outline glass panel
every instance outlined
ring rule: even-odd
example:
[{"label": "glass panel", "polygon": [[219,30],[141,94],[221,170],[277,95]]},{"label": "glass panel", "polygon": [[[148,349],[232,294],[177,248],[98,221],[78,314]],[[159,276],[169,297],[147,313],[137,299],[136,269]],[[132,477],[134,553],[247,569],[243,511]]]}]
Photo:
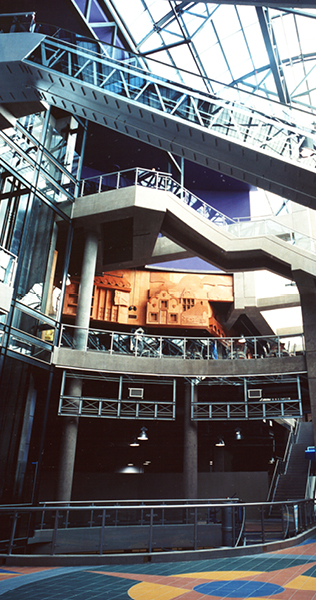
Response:
[{"label": "glass panel", "polygon": [[18,308],[15,308],[12,322],[12,326],[16,329],[30,334],[35,337],[36,337],[45,342],[53,343],[55,330],[51,323],[48,323],[43,320],[29,314],[27,314],[22,310]]},{"label": "glass panel", "polygon": [[46,308],[45,299],[45,284],[48,271],[51,241],[55,219],[55,212],[35,197],[32,208],[32,214],[28,231],[24,254],[20,259],[22,262],[22,268],[18,285],[17,298],[23,303],[35,309],[44,312]]}]

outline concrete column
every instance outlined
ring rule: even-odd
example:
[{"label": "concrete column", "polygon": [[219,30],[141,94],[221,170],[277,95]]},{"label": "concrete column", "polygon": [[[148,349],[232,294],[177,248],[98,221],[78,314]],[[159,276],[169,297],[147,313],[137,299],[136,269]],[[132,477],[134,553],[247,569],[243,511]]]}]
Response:
[{"label": "concrete column", "polygon": [[[63,427],[60,451],[60,459],[57,492],[57,501],[70,501],[71,497],[74,471],[76,449],[79,423],[79,417],[62,417],[63,421]],[[67,394],[80,397],[82,390],[82,380],[78,378],[71,381]]]},{"label": "concrete column", "polygon": [[[197,422],[191,420],[191,384],[185,384],[184,401],[184,441],[183,464],[183,476],[184,498],[187,499],[198,499],[198,437]],[[198,392],[197,386],[194,386],[194,395],[196,400]]]},{"label": "concrete column", "polygon": [[[92,296],[98,248],[98,238],[95,232],[88,232],[86,237],[82,268],[78,300],[78,304],[76,318],[76,326],[84,329],[77,329],[75,335],[75,340],[76,348],[82,350],[86,349],[87,331],[89,326]],[[64,423],[62,437],[57,492],[57,500],[64,501],[70,501],[71,497],[75,460],[79,421],[79,417],[62,417]],[[67,394],[80,398],[82,394],[82,381],[79,377],[71,380],[68,387]]]},{"label": "concrete column", "polygon": [[[95,232],[88,231],[86,235],[85,246],[83,260],[80,283],[78,298],[78,303],[75,323],[77,327],[81,327],[87,330],[89,327],[93,289],[96,265],[98,246],[98,238]],[[84,350],[86,346],[87,332],[79,329],[76,333],[76,348]]]},{"label": "concrete column", "polygon": [[313,423],[314,439],[314,443],[316,446],[316,278],[301,271],[298,271],[293,275],[298,288],[300,296],[305,342],[306,362],[311,411]]}]

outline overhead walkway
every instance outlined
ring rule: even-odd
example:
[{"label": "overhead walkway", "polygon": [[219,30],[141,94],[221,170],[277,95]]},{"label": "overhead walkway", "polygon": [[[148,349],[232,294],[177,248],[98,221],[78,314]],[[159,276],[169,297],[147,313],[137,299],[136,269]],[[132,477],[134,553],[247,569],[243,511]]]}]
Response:
[{"label": "overhead walkway", "polygon": [[[75,227],[91,227],[99,230],[103,245],[101,271],[125,267],[130,268],[170,259],[175,251],[181,252],[181,248],[226,271],[243,271],[261,269],[267,269],[290,279],[294,278],[295,271],[303,271],[316,277],[316,256],[314,239],[288,228],[275,218],[268,221],[233,221],[183,188],[167,174],[153,172],[142,169],[136,169],[131,171],[113,174],[83,183],[82,194],[91,191],[93,183],[97,193],[82,196],[76,200],[73,213],[73,220]],[[123,230],[125,242],[123,250],[121,242]],[[115,247],[115,237],[120,233],[121,235]],[[169,240],[164,239],[161,234]]]},{"label": "overhead walkway", "polygon": [[59,39],[36,33],[4,33],[0,35],[0,72],[3,84],[0,101],[5,110],[22,103],[45,101],[79,116],[113,129],[187,159],[310,207],[316,207],[316,188],[315,157],[302,158],[302,145],[314,136],[308,116],[287,106],[271,102],[263,98],[256,98],[256,107],[253,106],[253,97],[242,92],[223,86],[221,97],[199,93],[199,77],[192,82],[194,89],[158,77],[149,72],[141,58],[120,49],[85,40],[58,30]]}]

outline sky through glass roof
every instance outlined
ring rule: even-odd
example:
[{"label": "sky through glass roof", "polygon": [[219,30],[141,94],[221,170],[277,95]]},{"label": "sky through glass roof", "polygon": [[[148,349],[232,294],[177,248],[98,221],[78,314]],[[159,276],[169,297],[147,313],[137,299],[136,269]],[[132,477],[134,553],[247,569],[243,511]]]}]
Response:
[{"label": "sky through glass roof", "polygon": [[[224,87],[228,86],[293,106],[309,112],[316,108],[316,46],[315,29],[316,9],[278,9],[241,5],[214,4],[207,2],[184,2],[179,0],[106,0],[107,6],[118,16],[136,51],[148,58],[148,67],[155,72],[206,92],[225,95]],[[166,72],[160,63],[172,65],[172,74],[170,69]]]}]

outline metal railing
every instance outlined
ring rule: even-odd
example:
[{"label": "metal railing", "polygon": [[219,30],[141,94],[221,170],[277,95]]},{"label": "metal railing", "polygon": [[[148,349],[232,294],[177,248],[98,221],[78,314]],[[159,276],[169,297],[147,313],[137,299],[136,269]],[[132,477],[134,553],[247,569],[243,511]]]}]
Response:
[{"label": "metal railing", "polygon": [[17,256],[1,246],[0,247],[0,282],[5,284],[9,286],[13,286],[14,282],[15,275],[17,263]]},{"label": "metal railing", "polygon": [[304,354],[304,334],[283,336],[251,336],[243,338],[239,337],[201,337],[163,336],[137,332],[133,333],[105,330],[87,329],[63,324],[61,331],[59,346],[66,347],[71,349],[90,350],[107,353],[111,355],[120,354],[137,357],[158,358],[174,358],[200,360],[198,359],[218,359],[233,360],[237,359],[280,358],[295,356],[299,354]]},{"label": "metal railing", "polygon": [[[98,91],[118,98],[122,98],[146,109],[151,108],[167,118],[180,119],[192,127],[196,126],[200,130],[227,138],[237,143],[251,147],[269,156],[276,156],[309,169],[314,169],[314,157],[302,158],[301,147],[306,138],[314,139],[314,133],[308,117],[304,112],[289,106],[285,106],[262,97],[252,95],[208,79],[208,85],[218,90],[218,94],[201,91],[201,79],[199,75],[190,74],[192,88],[175,81],[175,69],[171,66],[163,65],[163,77],[157,75],[157,63],[146,57],[146,61],[142,58],[117,47],[91,40],[73,38],[60,29],[58,35],[40,40],[39,44],[25,61],[30,64],[36,64],[53,73],[70,77],[77,82],[96,87]],[[37,25],[37,32],[46,32]]]},{"label": "metal railing", "polygon": [[[1,539],[0,544],[0,556],[37,554],[52,555],[79,554],[83,555],[134,552],[149,553],[163,551],[182,550],[194,550],[225,546],[260,544],[289,538],[315,527],[314,500],[302,500],[270,503],[266,502],[244,503],[234,499],[207,501],[203,500],[181,501],[112,501],[96,503],[47,503],[42,506],[0,506]],[[273,505],[274,511],[274,518],[269,517],[270,509]]]},{"label": "metal railing", "polygon": [[200,198],[182,186],[169,174],[158,171],[138,168],[104,174],[81,180],[80,195],[82,196],[132,186],[142,186],[174,194],[185,204],[193,209],[200,215],[215,225],[223,227],[232,235],[238,238],[265,236],[274,236],[295,247],[315,253],[316,249],[314,238],[284,225],[277,217],[269,216],[256,217],[255,219],[248,217],[232,219]]}]

